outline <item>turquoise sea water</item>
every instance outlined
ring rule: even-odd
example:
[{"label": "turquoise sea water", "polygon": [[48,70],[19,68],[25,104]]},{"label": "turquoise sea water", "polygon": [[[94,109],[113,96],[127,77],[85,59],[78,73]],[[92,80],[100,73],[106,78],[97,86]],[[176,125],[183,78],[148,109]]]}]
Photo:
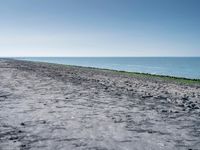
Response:
[{"label": "turquoise sea water", "polygon": [[71,65],[82,66],[111,69],[127,71],[138,72],[155,74],[162,75],[166,75],[180,77],[191,78],[196,79],[200,79],[200,57],[26,57],[22,58],[15,58],[17,59],[35,61],[46,62]]}]

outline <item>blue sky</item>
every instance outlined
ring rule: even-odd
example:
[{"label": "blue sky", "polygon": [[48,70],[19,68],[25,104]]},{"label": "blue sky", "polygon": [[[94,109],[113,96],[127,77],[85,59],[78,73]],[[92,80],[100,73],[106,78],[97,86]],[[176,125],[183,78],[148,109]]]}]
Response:
[{"label": "blue sky", "polygon": [[0,0],[0,56],[200,56],[200,0]]}]

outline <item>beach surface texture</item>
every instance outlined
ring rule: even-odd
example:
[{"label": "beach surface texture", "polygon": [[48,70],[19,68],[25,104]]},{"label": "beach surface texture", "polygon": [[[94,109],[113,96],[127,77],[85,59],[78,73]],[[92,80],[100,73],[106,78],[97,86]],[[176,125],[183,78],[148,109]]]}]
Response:
[{"label": "beach surface texture", "polygon": [[176,82],[176,79],[167,80],[149,75],[139,75],[131,76],[130,74],[115,71],[53,64],[34,62],[11,60],[13,59],[0,59],[0,150],[88,150],[188,150],[200,150],[200,84],[195,82],[191,84]]}]

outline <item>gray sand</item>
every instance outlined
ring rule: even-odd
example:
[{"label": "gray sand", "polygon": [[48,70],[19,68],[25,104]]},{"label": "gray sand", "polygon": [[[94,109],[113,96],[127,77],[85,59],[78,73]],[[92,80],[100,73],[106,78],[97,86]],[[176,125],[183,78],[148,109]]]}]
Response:
[{"label": "gray sand", "polygon": [[68,67],[60,65],[38,63],[1,59],[0,62],[0,149],[5,150],[39,150],[86,150],[170,150],[190,150],[200,149],[200,87],[194,86],[179,85],[174,83],[164,82],[158,80],[141,78],[135,78],[113,72],[79,67]]}]

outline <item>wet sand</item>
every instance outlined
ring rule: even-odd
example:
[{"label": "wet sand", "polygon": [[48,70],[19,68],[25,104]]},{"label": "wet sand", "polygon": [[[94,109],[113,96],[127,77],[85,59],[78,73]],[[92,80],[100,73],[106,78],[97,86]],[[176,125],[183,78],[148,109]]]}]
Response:
[{"label": "wet sand", "polygon": [[5,150],[90,150],[189,150],[200,150],[200,86],[196,85],[181,85],[177,83],[162,81],[162,80],[134,77],[107,70],[101,70],[89,68],[68,66],[42,63],[37,63],[4,59],[0,59],[0,149]]}]

